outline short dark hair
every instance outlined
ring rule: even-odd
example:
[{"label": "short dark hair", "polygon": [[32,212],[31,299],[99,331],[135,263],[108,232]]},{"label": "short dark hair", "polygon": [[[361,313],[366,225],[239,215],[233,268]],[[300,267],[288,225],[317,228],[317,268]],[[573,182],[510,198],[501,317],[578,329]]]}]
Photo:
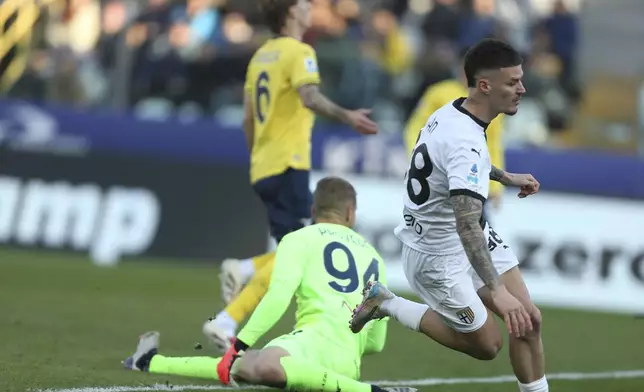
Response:
[{"label": "short dark hair", "polygon": [[260,9],[265,21],[265,22],[273,33],[277,34],[281,33],[282,28],[284,27],[289,14],[290,8],[297,4],[297,0],[260,0]]},{"label": "short dark hair", "polygon": [[480,71],[487,70],[493,70],[521,65],[523,63],[523,59],[519,53],[510,45],[502,41],[495,39],[484,39],[469,49],[465,55],[464,62],[464,69],[467,80],[468,87],[476,87],[476,78]]},{"label": "short dark hair", "polygon": [[317,216],[323,216],[332,213],[336,213],[343,214],[348,206],[356,206],[356,192],[354,187],[347,181],[339,177],[329,176],[318,181],[313,197],[313,204]]}]

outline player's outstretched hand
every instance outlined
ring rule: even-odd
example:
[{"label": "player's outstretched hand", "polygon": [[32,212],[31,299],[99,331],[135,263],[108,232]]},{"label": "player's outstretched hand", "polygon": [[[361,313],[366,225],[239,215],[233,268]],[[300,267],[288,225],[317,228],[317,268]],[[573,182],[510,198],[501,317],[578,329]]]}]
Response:
[{"label": "player's outstretched hand", "polygon": [[524,336],[533,329],[531,319],[529,314],[519,300],[518,300],[508,292],[505,286],[501,286],[492,293],[492,300],[495,306],[505,321],[509,334],[518,338]]},{"label": "player's outstretched hand", "polygon": [[224,384],[224,385],[235,384],[233,379],[231,377],[231,370],[235,361],[244,354],[244,351],[249,347],[239,339],[235,339],[232,345],[224,355],[217,366],[217,372],[220,382]]},{"label": "player's outstretched hand", "polygon": [[346,114],[348,115],[349,124],[361,134],[366,135],[376,134],[378,131],[377,124],[368,117],[371,112],[371,109],[359,109],[357,110],[350,111]]},{"label": "player's outstretched hand", "polygon": [[524,198],[531,195],[535,194],[539,191],[540,183],[530,174],[517,174],[513,173],[510,177],[510,185],[512,185],[520,188],[520,191],[518,195],[519,198]]}]

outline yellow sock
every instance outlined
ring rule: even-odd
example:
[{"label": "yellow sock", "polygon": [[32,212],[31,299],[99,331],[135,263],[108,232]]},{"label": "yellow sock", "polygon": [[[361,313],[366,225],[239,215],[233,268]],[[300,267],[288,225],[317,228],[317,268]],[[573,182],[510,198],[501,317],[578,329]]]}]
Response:
[{"label": "yellow sock", "polygon": [[253,257],[252,259],[255,269],[255,271],[260,271],[265,265],[273,260],[275,256],[275,251],[267,253],[257,256]]},{"label": "yellow sock", "polygon": [[257,272],[240,293],[224,310],[233,320],[239,324],[250,314],[252,313],[257,306],[268,289],[274,264],[274,257],[271,257],[269,261]]}]

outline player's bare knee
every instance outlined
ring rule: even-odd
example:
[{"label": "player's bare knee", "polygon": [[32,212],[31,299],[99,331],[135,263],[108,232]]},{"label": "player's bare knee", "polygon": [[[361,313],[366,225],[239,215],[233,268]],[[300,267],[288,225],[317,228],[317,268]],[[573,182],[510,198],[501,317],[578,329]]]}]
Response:
[{"label": "player's bare knee", "polygon": [[495,359],[502,348],[503,344],[503,338],[495,321],[491,313],[488,313],[488,318],[481,332],[482,333],[478,342],[478,351],[479,359],[484,360],[491,360]]},{"label": "player's bare knee", "polygon": [[252,383],[254,383],[258,381],[254,373],[254,369],[255,363],[253,359],[239,358],[240,364],[235,376],[236,379],[240,379]]},{"label": "player's bare knee", "polygon": [[482,342],[477,345],[473,351],[471,355],[475,358],[481,360],[492,360],[496,358],[502,347],[503,341],[501,337],[495,338]]},{"label": "player's bare knee", "polygon": [[238,359],[239,363],[239,367],[236,372],[235,377],[236,379],[240,379],[251,383],[255,383],[259,381],[257,377],[254,372],[256,361],[260,353],[256,351],[248,351],[242,358]]},{"label": "player's bare knee", "polygon": [[254,373],[257,378],[261,380],[261,383],[265,385],[278,386],[283,385],[286,381],[286,375],[279,361],[274,359],[269,361],[256,361],[254,367]]},{"label": "player's bare knee", "polygon": [[501,349],[502,345],[502,341],[500,342],[492,341],[494,342],[483,342],[476,344],[470,346],[466,353],[470,356],[476,359],[486,361],[495,359]]},{"label": "player's bare knee", "polygon": [[483,327],[471,334],[466,334],[470,350],[468,350],[468,354],[473,357],[480,360],[494,360],[502,348],[503,343],[503,339],[492,318],[489,318]]},{"label": "player's bare knee", "polygon": [[269,347],[260,352],[254,364],[252,372],[257,379],[259,384],[279,388],[285,386],[286,380],[286,375],[282,367],[280,360],[283,357],[289,355],[288,352],[281,348],[277,347]]}]

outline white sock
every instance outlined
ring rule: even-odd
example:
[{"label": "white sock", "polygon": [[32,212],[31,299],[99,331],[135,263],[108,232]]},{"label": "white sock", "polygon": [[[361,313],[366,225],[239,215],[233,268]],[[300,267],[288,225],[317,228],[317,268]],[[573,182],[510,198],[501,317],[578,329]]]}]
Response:
[{"label": "white sock", "polygon": [[545,375],[540,379],[535,381],[527,384],[523,384],[520,382],[518,382],[520,392],[549,392],[549,388],[547,380]]},{"label": "white sock", "polygon": [[222,311],[217,314],[214,321],[217,326],[227,331],[230,334],[228,335],[235,336],[238,324],[226,311]]},{"label": "white sock", "polygon": [[254,263],[252,259],[243,259],[245,260],[240,260],[239,264],[240,272],[242,276],[244,281],[247,282],[255,273],[255,267]]},{"label": "white sock", "polygon": [[396,297],[384,301],[380,307],[382,311],[405,326],[413,330],[418,331],[422,318],[429,308],[427,305],[414,302],[401,297],[395,296]]}]

